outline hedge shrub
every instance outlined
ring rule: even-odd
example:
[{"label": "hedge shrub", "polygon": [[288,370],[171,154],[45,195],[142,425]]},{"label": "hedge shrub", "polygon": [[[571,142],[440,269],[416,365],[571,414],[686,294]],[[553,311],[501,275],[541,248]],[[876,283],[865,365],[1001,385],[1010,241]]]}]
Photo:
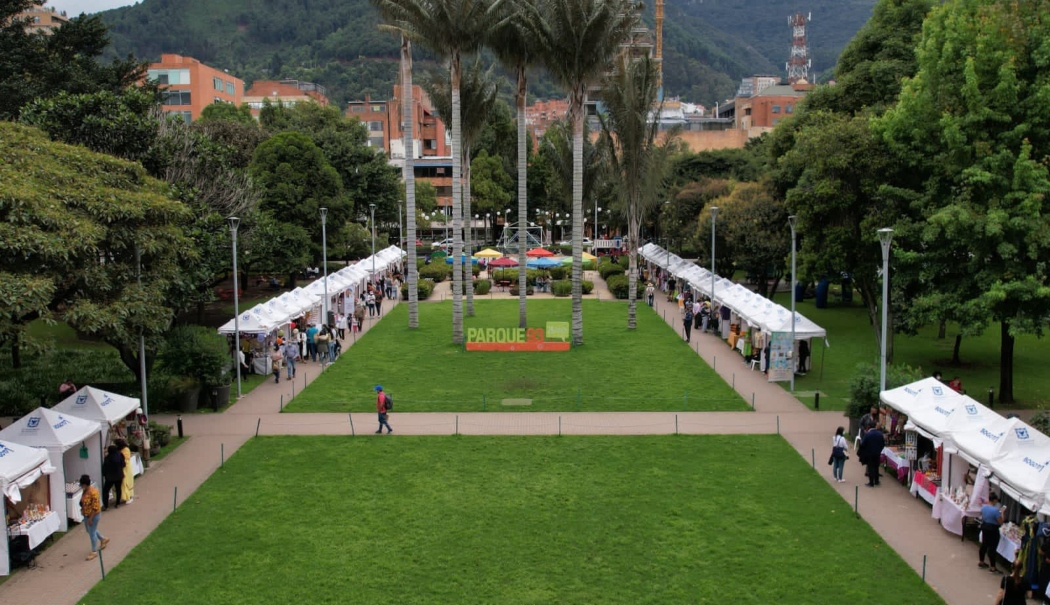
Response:
[{"label": "hedge shrub", "polygon": [[421,283],[423,279],[429,279],[436,283],[440,283],[446,279],[451,275],[451,266],[437,262],[422,266],[419,270],[419,276]]},{"label": "hedge shrub", "polygon": [[474,282],[474,293],[478,295],[484,295],[489,293],[491,289],[492,283],[489,279],[481,279]]},{"label": "hedge shrub", "polygon": [[551,292],[556,297],[567,297],[571,295],[572,289],[572,284],[570,280],[560,280],[551,282]]},{"label": "hedge shrub", "polygon": [[570,272],[570,268],[565,266],[555,266],[547,270],[552,280],[562,280],[568,278]]},{"label": "hedge shrub", "polygon": [[[431,295],[434,289],[434,283],[428,280],[420,278],[422,279],[417,280],[417,296],[418,300],[425,300]],[[408,289],[407,282],[403,282],[401,286],[401,294],[402,300],[408,300]]]},{"label": "hedge shrub", "polygon": [[610,277],[625,274],[625,269],[618,264],[616,264],[609,262],[604,262],[599,265],[599,273],[604,280],[608,281]]},{"label": "hedge shrub", "polygon": [[[625,275],[619,274],[610,276],[606,281],[608,287],[615,298],[620,299],[629,299],[629,278]],[[637,285],[637,295],[639,299],[644,296],[645,285],[642,280],[638,280]]]},{"label": "hedge shrub", "polygon": [[594,287],[594,282],[587,280],[582,280],[581,285],[582,289],[582,293],[585,295],[589,294],[593,291]]},{"label": "hedge shrub", "polygon": [[[519,296],[520,290],[517,285],[512,285],[509,290],[512,296]],[[528,285],[526,291],[526,296],[534,294],[534,289],[532,285]]]}]

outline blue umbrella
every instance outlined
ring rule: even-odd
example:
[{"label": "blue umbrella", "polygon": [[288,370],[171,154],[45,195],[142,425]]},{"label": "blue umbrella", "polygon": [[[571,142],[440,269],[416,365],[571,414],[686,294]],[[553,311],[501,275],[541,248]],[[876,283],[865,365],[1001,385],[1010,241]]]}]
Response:
[{"label": "blue umbrella", "polygon": [[560,261],[547,257],[540,257],[542,258],[530,259],[527,263],[527,267],[535,269],[547,269],[561,264]]},{"label": "blue umbrella", "polygon": [[[454,257],[448,256],[445,260],[447,264],[453,264]],[[478,257],[471,257],[472,264],[478,264]],[[466,263],[466,255],[461,255],[461,263],[464,264]]]}]

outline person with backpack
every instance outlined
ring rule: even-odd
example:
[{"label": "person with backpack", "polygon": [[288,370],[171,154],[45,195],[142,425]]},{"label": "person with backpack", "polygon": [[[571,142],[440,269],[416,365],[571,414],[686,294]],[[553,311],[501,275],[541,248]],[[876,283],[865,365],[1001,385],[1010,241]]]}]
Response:
[{"label": "person with backpack", "polygon": [[388,422],[388,414],[393,406],[393,401],[383,390],[382,385],[376,385],[375,389],[377,396],[376,406],[378,415],[379,427],[375,434],[381,434],[384,426],[387,428],[388,434],[393,433],[392,428]]},{"label": "person with backpack", "polygon": [[688,342],[690,341],[691,331],[693,323],[694,317],[691,305],[685,307],[685,312],[683,318],[684,327],[685,335],[685,341]]}]

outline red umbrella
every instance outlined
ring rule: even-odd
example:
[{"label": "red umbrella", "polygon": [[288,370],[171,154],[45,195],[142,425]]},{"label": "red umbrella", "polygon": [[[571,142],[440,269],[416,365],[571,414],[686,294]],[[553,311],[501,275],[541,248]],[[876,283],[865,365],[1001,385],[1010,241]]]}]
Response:
[{"label": "red umbrella", "polygon": [[539,248],[535,248],[527,252],[526,255],[533,258],[548,257],[554,256],[555,254],[541,247]]},{"label": "red umbrella", "polygon": [[493,267],[508,267],[517,266],[518,262],[512,258],[506,257],[502,257],[493,260],[488,263],[488,266]]}]

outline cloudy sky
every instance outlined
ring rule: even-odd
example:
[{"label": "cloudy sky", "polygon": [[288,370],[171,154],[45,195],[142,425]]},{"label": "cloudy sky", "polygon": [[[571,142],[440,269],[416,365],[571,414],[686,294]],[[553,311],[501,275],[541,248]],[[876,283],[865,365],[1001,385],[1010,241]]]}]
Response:
[{"label": "cloudy sky", "polygon": [[134,4],[139,0],[48,0],[47,5],[55,7],[58,11],[65,11],[72,16],[78,15],[82,12],[88,13],[92,13],[112,8]]}]

